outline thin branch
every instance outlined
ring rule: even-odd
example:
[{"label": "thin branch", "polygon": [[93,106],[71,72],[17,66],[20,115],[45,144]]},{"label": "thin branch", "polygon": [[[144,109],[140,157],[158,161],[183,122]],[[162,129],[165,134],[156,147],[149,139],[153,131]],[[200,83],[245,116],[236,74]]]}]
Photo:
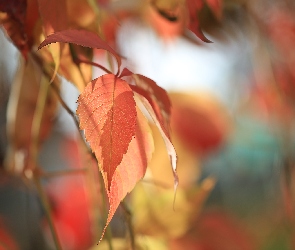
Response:
[{"label": "thin branch", "polygon": [[124,212],[126,223],[127,223],[128,231],[130,239],[131,250],[135,250],[135,240],[134,229],[132,223],[132,214],[129,208],[125,202],[124,199],[120,204]]},{"label": "thin branch", "polygon": [[47,96],[49,87],[49,83],[45,75],[42,74],[38,96],[36,106],[32,123],[31,142],[30,146],[29,163],[30,168],[33,170],[35,183],[42,203],[44,207],[46,214],[55,245],[58,250],[62,250],[61,246],[53,221],[49,204],[47,197],[43,188],[39,177],[36,173],[36,166],[38,150],[39,138],[42,118],[46,103]]},{"label": "thin branch", "polygon": [[49,86],[54,90],[54,92],[56,95],[62,106],[73,119],[76,126],[79,132],[80,129],[79,128],[79,123],[74,112],[70,109],[61,96],[59,90],[57,86],[54,83]]}]

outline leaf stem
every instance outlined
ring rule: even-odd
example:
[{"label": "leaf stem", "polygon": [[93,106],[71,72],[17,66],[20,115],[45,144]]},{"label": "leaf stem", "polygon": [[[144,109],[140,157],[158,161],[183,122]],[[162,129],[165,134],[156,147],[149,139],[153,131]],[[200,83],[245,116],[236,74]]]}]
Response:
[{"label": "leaf stem", "polygon": [[107,73],[109,74],[113,74],[112,72],[103,66],[97,63],[90,61],[85,60],[78,58],[76,58],[76,61],[79,63],[83,63],[97,67],[103,70]]}]

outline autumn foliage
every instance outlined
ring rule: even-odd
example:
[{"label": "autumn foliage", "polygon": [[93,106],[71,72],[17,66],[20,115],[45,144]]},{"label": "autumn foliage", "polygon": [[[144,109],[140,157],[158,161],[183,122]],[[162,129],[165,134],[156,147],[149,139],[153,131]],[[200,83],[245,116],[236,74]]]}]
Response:
[{"label": "autumn foliage", "polygon": [[[254,249],[255,244],[249,243],[251,236],[241,230],[236,234],[237,226],[228,218],[217,213],[198,218],[200,210],[216,183],[215,177],[207,177],[195,188],[196,180],[199,176],[196,157],[203,159],[226,141],[233,122],[223,106],[210,100],[195,101],[197,95],[185,93],[168,93],[153,80],[125,66],[130,55],[121,55],[116,45],[117,33],[123,20],[134,17],[149,26],[166,44],[181,37],[196,45],[211,44],[214,39],[223,40],[223,36],[212,27],[221,27],[235,7],[253,19],[248,25],[259,34],[259,39],[266,40],[271,53],[265,51],[271,73],[259,74],[265,70],[261,65],[253,70],[261,82],[272,82],[271,88],[259,83],[249,95],[260,110],[273,113],[291,127],[293,117],[295,92],[294,55],[289,50],[294,49],[295,25],[293,14],[288,8],[278,7],[268,10],[267,18],[259,15],[261,11],[255,4],[244,1],[200,0],[148,0],[128,5],[125,1],[120,1],[123,7],[116,7],[115,1],[75,0],[0,0],[0,23],[7,37],[21,53],[24,64],[24,83],[12,90],[16,102],[10,106],[13,111],[8,122],[9,146],[6,163],[10,172],[18,173],[26,179],[33,180],[38,188],[50,218],[50,205],[43,194],[40,178],[47,173],[38,164],[38,152],[51,131],[53,118],[59,101],[76,123],[81,136],[79,144],[87,161],[83,158],[81,165],[95,162],[102,183],[103,191],[100,198],[107,197],[108,210],[100,237],[101,241],[122,201],[138,185],[129,201],[135,208],[134,216],[138,220],[133,224],[139,234],[160,236],[167,240],[170,249],[230,249]],[[61,94],[61,83],[66,78],[79,92],[76,111],[72,111],[63,100]],[[138,183],[145,177],[154,176],[153,181],[173,188],[169,191],[160,191],[156,188],[147,189],[143,183]],[[140,238],[132,234],[132,228],[129,235],[132,249],[142,244]],[[22,102],[34,103],[29,115],[25,117]],[[4,230],[3,242],[17,249]],[[94,60],[95,55],[102,55],[107,59],[102,63]],[[93,69],[103,70],[104,74],[93,77]],[[20,170],[16,161],[20,152],[23,156]],[[176,216],[170,214],[174,206],[182,212]],[[51,229],[57,248],[59,244],[53,225]],[[25,135],[19,127],[23,120],[27,131]],[[211,231],[215,232],[212,243],[206,235]],[[145,218],[149,218],[155,226],[150,229]],[[177,167],[178,161],[186,167],[178,172]],[[155,158],[162,158],[155,164]],[[139,214],[145,208],[145,214]]]}]

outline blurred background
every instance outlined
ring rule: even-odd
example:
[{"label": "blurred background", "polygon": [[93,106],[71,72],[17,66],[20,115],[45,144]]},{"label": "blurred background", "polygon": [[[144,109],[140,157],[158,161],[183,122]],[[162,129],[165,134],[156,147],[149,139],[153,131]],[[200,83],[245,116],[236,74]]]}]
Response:
[{"label": "blurred background", "polygon": [[[81,28],[96,32],[122,56],[124,66],[135,72],[150,78],[167,91],[171,99],[171,128],[172,140],[178,155],[179,186],[174,206],[173,176],[163,140],[155,125],[151,124],[155,145],[155,151],[144,178],[127,197],[113,219],[102,243],[96,245],[103,229],[108,208],[101,178],[96,163],[91,159],[73,119],[82,82],[87,82],[105,73],[102,69],[78,62],[72,47],[64,47],[57,80],[45,90],[42,84],[42,73],[46,67],[52,68],[53,62],[48,50],[37,51],[36,47],[45,39],[37,7],[42,1],[32,0],[7,3],[0,0],[0,138],[0,249],[56,249],[56,237],[60,243],[60,248],[69,250],[96,249],[249,250],[295,250],[294,218],[295,192],[294,152],[295,44],[295,2],[286,0],[260,1],[226,0],[144,0],[140,1],[126,0],[107,1],[97,0],[63,0],[58,6],[64,5],[68,28]],[[113,71],[116,66],[109,54],[103,51],[74,48],[77,53]],[[31,136],[42,91],[46,92],[43,97],[44,109],[40,119],[41,127],[36,145]],[[46,216],[49,207],[56,234],[52,236],[52,227]],[[30,32],[23,33],[16,30],[21,21]],[[27,36],[28,46],[24,47],[19,34]],[[32,165],[32,154],[36,159],[37,167]]]}]

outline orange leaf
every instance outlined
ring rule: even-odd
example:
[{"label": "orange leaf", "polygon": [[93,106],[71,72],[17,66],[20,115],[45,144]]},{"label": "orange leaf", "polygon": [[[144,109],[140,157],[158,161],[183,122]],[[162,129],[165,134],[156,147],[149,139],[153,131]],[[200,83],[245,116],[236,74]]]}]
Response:
[{"label": "orange leaf", "polygon": [[118,78],[112,74],[106,74],[90,82],[78,99],[78,104],[77,113],[80,119],[80,128],[85,130],[85,136],[96,156],[100,164],[105,183],[106,189],[110,190],[113,177],[117,167],[121,162],[124,154],[126,154],[129,144],[135,134],[136,122],[136,109],[132,91],[127,82]]},{"label": "orange leaf", "polygon": [[119,55],[104,41],[95,33],[85,30],[77,30],[74,29],[70,30],[65,30],[58,32],[53,33],[55,34],[50,35],[39,45],[38,49],[40,49],[45,46],[49,44],[59,42],[76,44],[81,46],[106,50],[113,54],[113,55],[116,59],[118,63],[118,68],[120,68],[121,63],[121,59]]},{"label": "orange leaf", "polygon": [[129,192],[133,189],[136,184],[144,175],[146,171],[147,165],[152,155],[154,149],[153,138],[147,120],[139,110],[137,110],[137,121],[135,137],[132,140],[129,145],[127,153],[123,157],[122,161],[115,171],[111,184],[110,189],[107,194],[109,200],[110,208],[105,228],[105,230],[112,218],[120,203]]}]

